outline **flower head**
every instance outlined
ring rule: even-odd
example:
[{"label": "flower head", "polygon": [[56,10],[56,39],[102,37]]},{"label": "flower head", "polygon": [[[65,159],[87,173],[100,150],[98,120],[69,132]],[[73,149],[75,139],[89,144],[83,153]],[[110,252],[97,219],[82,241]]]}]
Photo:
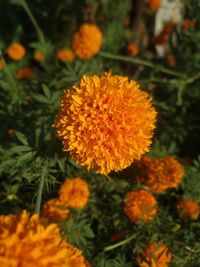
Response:
[{"label": "flower head", "polygon": [[124,211],[128,217],[129,217],[132,222],[136,222],[139,220],[143,220],[147,222],[150,222],[154,217],[157,213],[157,201],[151,193],[146,190],[141,190],[137,191],[133,191],[128,193],[124,204]]},{"label": "flower head", "polygon": [[0,216],[0,266],[9,267],[29,266],[34,267],[72,267],[86,267],[85,260],[81,252],[66,242],[62,241],[58,227],[56,224],[51,224],[46,227],[39,223],[39,219],[38,215],[31,216],[25,211],[16,215]]},{"label": "flower head", "polygon": [[65,181],[62,185],[59,191],[59,197],[62,203],[68,207],[77,208],[84,208],[86,205],[87,204],[90,192],[89,191],[88,184],[82,179],[78,177],[77,178],[67,179]]},{"label": "flower head", "polygon": [[152,243],[145,249],[141,255],[138,255],[136,259],[139,266],[140,267],[168,267],[171,260],[172,256],[168,248],[165,244],[158,246],[158,243],[154,242],[155,243]]},{"label": "flower head", "polygon": [[190,220],[195,220],[199,218],[200,213],[200,209],[199,204],[195,201],[191,199],[181,199],[176,203],[178,204],[176,206],[177,210],[181,216],[186,218]]},{"label": "flower head", "polygon": [[51,199],[44,203],[42,210],[42,222],[52,223],[61,221],[59,220],[65,219],[69,217],[69,210],[65,208],[63,204],[59,198],[53,198],[55,199]]},{"label": "flower head", "polygon": [[20,80],[23,79],[32,79],[34,74],[32,69],[27,67],[19,69],[16,73],[16,79]]},{"label": "flower head", "polygon": [[102,33],[100,29],[94,24],[84,23],[80,28],[78,32],[75,33],[73,40],[73,45],[72,43],[73,49],[74,51],[77,56],[82,59],[89,59],[99,52],[100,49],[102,44]]},{"label": "flower head", "polygon": [[160,158],[161,159],[151,160],[151,159],[147,157],[143,157],[141,161],[136,164],[137,167],[139,172],[136,178],[137,181],[146,185],[153,190],[158,193],[160,193],[170,188],[174,188],[178,187],[178,186],[182,180],[184,175],[184,171],[183,167],[177,160],[172,157]]},{"label": "flower head", "polygon": [[61,48],[63,49],[58,50],[57,54],[57,58],[58,60],[71,62],[74,58],[74,54],[73,53],[70,49],[65,48]]},{"label": "flower head", "polygon": [[21,44],[17,43],[12,43],[7,49],[7,53],[10,58],[17,61],[21,60],[25,55],[26,51],[25,49]]},{"label": "flower head", "polygon": [[130,43],[127,48],[128,54],[131,56],[137,56],[139,52],[138,46],[136,44],[132,43]]},{"label": "flower head", "polygon": [[134,81],[129,82],[127,77],[115,76],[110,73],[106,73],[102,76],[83,76],[79,85],[74,86],[72,90],[66,90],[64,95],[61,99],[60,110],[57,120],[54,126],[56,128],[58,137],[62,140],[64,147],[64,151],[69,151],[72,157],[81,165],[87,167],[87,169],[96,169],[98,173],[106,174],[112,171],[118,171],[123,169],[130,165],[134,159],[139,159],[149,148],[155,126],[156,116],[156,112],[148,98],[148,94],[144,92],[140,89],[138,84]]},{"label": "flower head", "polygon": [[148,5],[149,9],[153,12],[154,12],[159,8],[161,0],[149,0]]},{"label": "flower head", "polygon": [[34,59],[39,62],[44,60],[45,58],[45,56],[41,51],[37,50],[34,52]]}]

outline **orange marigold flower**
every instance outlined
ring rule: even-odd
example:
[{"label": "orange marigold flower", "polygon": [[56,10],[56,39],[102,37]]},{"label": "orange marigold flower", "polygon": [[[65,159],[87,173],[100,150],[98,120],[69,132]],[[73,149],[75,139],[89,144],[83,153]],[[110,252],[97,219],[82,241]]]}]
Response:
[{"label": "orange marigold flower", "polygon": [[182,28],[185,33],[187,31],[195,28],[196,22],[195,20],[188,19],[184,19],[182,23]]},{"label": "orange marigold flower", "polygon": [[141,267],[168,267],[170,262],[171,262],[172,256],[168,248],[165,244],[158,246],[158,243],[154,242],[155,243],[151,243],[146,249],[145,248],[141,255],[137,256],[136,260],[137,260],[138,265]]},{"label": "orange marigold flower", "polygon": [[64,147],[64,151],[69,151],[72,157],[81,165],[87,167],[87,169],[96,169],[98,173],[106,174],[112,171],[118,171],[123,169],[130,165],[134,159],[139,159],[141,155],[148,151],[150,146],[156,119],[156,112],[148,98],[148,94],[142,91],[136,81],[128,81],[128,77],[117,76],[110,73],[106,73],[100,77],[96,75],[92,76],[84,76],[81,80],[80,84],[74,86],[72,90],[66,90],[64,95],[61,99],[60,110],[57,120],[54,126],[56,128],[58,137],[62,140]]},{"label": "orange marigold flower", "polygon": [[137,191],[132,191],[128,193],[126,198],[125,201],[124,207],[124,211],[128,217],[129,217],[132,222],[136,222],[139,220],[143,220],[147,222],[150,222],[154,217],[157,213],[157,201],[151,193],[146,190],[141,190]]},{"label": "orange marigold flower", "polygon": [[177,204],[176,207],[181,216],[191,220],[197,220],[200,214],[200,209],[199,204],[195,201],[191,199],[180,199]]},{"label": "orange marigold flower", "polygon": [[45,55],[40,51],[36,50],[34,53],[34,59],[39,62],[44,60],[45,59]]},{"label": "orange marigold flower", "polygon": [[34,75],[33,70],[31,68],[25,67],[20,69],[16,72],[15,78],[19,80],[22,79],[32,79]]},{"label": "orange marigold flower", "polygon": [[10,58],[17,61],[22,59],[25,55],[26,51],[24,47],[21,44],[17,43],[12,43],[7,49],[7,53]]},{"label": "orange marigold flower", "polygon": [[74,58],[74,54],[73,53],[70,49],[65,48],[61,48],[63,49],[58,50],[57,55],[57,59],[63,61],[67,61],[71,62]]},{"label": "orange marigold flower", "polygon": [[3,60],[0,59],[0,71],[3,69],[5,64]]},{"label": "orange marigold flower", "polygon": [[88,184],[82,179],[78,177],[77,178],[67,179],[65,181],[62,185],[59,191],[59,197],[63,204],[69,207],[76,208],[84,208],[86,205],[87,204],[90,192],[89,191]]},{"label": "orange marigold flower", "polygon": [[138,169],[139,173],[136,177],[137,181],[146,185],[153,190],[158,193],[160,193],[170,188],[177,188],[182,180],[184,175],[184,171],[183,167],[177,160],[172,157],[168,157],[154,160],[152,160],[146,157],[142,157],[144,158],[139,162],[136,165]]},{"label": "orange marigold flower", "polygon": [[149,0],[148,5],[149,9],[153,12],[154,12],[159,8],[161,0]]},{"label": "orange marigold flower", "polygon": [[72,43],[73,49],[74,51],[77,56],[82,59],[89,59],[99,52],[100,49],[102,44],[102,33],[100,29],[94,24],[84,23],[80,28],[78,32],[75,33],[73,40],[73,45]]},{"label": "orange marigold flower", "polygon": [[132,56],[137,56],[139,52],[138,46],[136,44],[132,43],[128,45],[127,50],[129,55]]},{"label": "orange marigold flower", "polygon": [[0,216],[0,266],[7,267],[17,267],[21,266],[42,267],[86,267],[85,260],[80,251],[64,241],[61,238],[58,226],[55,224],[51,224],[46,227],[39,223],[39,219],[38,215],[33,215],[31,216],[25,211],[16,215]]},{"label": "orange marigold flower", "polygon": [[62,202],[57,198],[53,198],[55,199],[51,199],[44,203],[42,210],[42,222],[52,223],[61,221],[59,220],[65,219],[69,217],[69,210],[65,208]]}]

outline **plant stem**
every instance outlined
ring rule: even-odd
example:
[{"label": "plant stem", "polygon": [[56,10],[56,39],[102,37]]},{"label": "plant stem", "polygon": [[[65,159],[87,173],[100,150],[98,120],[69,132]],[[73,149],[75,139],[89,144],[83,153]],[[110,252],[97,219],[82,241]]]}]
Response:
[{"label": "plant stem", "polygon": [[31,21],[38,35],[39,40],[42,42],[44,42],[45,38],[44,39],[44,35],[42,31],[39,26],[39,25],[36,20],[34,16],[26,2],[26,0],[19,0],[21,4],[21,5],[24,9],[26,13]]},{"label": "plant stem", "polygon": [[35,210],[35,214],[36,212],[39,216],[40,215],[41,205],[42,198],[42,194],[44,186],[45,181],[46,169],[47,168],[46,165],[43,169],[39,185],[37,196]]},{"label": "plant stem", "polygon": [[99,52],[99,55],[103,57],[112,59],[117,60],[119,60],[132,63],[135,64],[141,65],[155,69],[156,71],[172,75],[178,77],[182,78],[186,78],[185,74],[177,72],[173,70],[169,69],[166,68],[161,65],[155,64],[151,62],[138,58],[131,58],[127,56],[120,55],[116,55],[106,52]]},{"label": "plant stem", "polygon": [[112,250],[116,248],[124,245],[128,243],[133,239],[135,238],[135,235],[133,235],[128,238],[120,242],[110,246],[105,247],[104,250],[105,251],[107,251]]}]

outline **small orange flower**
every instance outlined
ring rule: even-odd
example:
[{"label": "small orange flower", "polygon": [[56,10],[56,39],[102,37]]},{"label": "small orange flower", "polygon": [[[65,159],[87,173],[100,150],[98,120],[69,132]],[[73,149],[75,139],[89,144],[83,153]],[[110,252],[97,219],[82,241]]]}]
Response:
[{"label": "small orange flower", "polygon": [[153,12],[154,12],[159,8],[161,0],[149,0],[148,5],[149,9]]},{"label": "small orange flower", "polygon": [[45,57],[45,55],[40,51],[36,50],[34,53],[34,59],[39,62],[42,61],[44,61]]},{"label": "small orange flower", "polygon": [[78,177],[76,178],[70,179],[66,179],[59,191],[59,197],[62,203],[68,207],[77,208],[84,208],[86,205],[87,204],[90,192],[89,191],[88,184],[82,179]]},{"label": "small orange flower", "polygon": [[15,132],[14,129],[10,128],[7,130],[7,132],[8,136],[12,137],[13,136]]},{"label": "small orange flower", "polygon": [[153,160],[147,157],[143,157],[143,159],[139,162],[136,165],[139,173],[136,177],[137,181],[146,185],[153,190],[158,193],[160,193],[170,188],[177,188],[180,183],[182,180],[184,175],[184,171],[183,167],[177,160],[172,157],[169,157]]},{"label": "small orange flower", "polygon": [[3,60],[0,59],[0,71],[3,69],[5,64]]},{"label": "small orange flower", "polygon": [[146,190],[141,190],[137,191],[132,191],[128,193],[126,198],[125,201],[124,207],[124,211],[133,223],[138,221],[139,220],[143,220],[147,222],[150,222],[154,218],[157,213],[157,201],[151,193]]},{"label": "small orange flower", "polygon": [[175,66],[176,68],[176,60],[173,54],[171,53],[167,53],[166,57],[167,63],[168,65],[174,68]]},{"label": "small orange flower", "polygon": [[17,61],[21,60],[25,55],[26,51],[25,49],[21,44],[17,43],[12,43],[7,49],[7,53],[10,58]]},{"label": "small orange flower", "polygon": [[128,81],[128,77],[117,76],[110,73],[106,73],[100,77],[96,75],[92,76],[83,76],[79,84],[74,86],[72,90],[66,90],[63,97],[61,98],[60,111],[56,122],[54,126],[56,129],[58,137],[63,141],[64,151],[69,151],[71,155],[80,165],[84,166],[88,169],[94,169],[103,174],[107,174],[112,171],[119,171],[129,166],[135,159],[139,159],[149,148],[155,126],[156,116],[156,112],[152,105],[147,93],[142,91],[136,81]]},{"label": "small orange flower", "polygon": [[61,221],[59,220],[65,219],[69,217],[69,210],[65,208],[63,204],[60,200],[60,199],[55,198],[49,200],[45,203],[44,204],[42,210],[42,222],[52,223]]},{"label": "small orange flower", "polygon": [[137,56],[139,52],[138,46],[136,44],[132,43],[128,45],[127,50],[129,55],[132,56]]},{"label": "small orange flower", "polygon": [[181,216],[186,218],[190,220],[195,220],[199,218],[200,213],[200,209],[199,204],[195,201],[191,199],[180,199],[177,204],[176,207]]},{"label": "small orange flower", "polygon": [[74,54],[73,53],[70,49],[65,48],[61,48],[63,49],[58,50],[57,55],[57,59],[63,61],[67,61],[71,62],[74,58]]},{"label": "small orange flower", "polygon": [[78,57],[85,60],[89,59],[99,52],[100,49],[102,44],[102,33],[100,29],[94,24],[84,23],[80,28],[78,32],[75,33],[73,40],[73,44],[72,44],[74,52]]},{"label": "small orange flower", "polygon": [[195,28],[196,22],[195,20],[188,19],[184,19],[182,24],[182,28],[184,32],[188,31]]},{"label": "small orange flower", "polygon": [[19,80],[24,79],[32,79],[34,75],[33,70],[31,68],[25,67],[20,69],[16,72],[15,78]]},{"label": "small orange flower", "polygon": [[158,243],[154,242],[155,243],[151,243],[146,249],[145,248],[141,255],[137,256],[137,258],[136,259],[139,266],[140,267],[168,267],[170,262],[171,262],[172,256],[168,248],[165,244],[158,246]]}]

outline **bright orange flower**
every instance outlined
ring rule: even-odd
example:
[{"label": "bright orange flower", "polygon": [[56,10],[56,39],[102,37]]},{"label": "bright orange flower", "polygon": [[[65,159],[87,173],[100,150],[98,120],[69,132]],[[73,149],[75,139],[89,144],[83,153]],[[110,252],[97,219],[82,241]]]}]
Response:
[{"label": "bright orange flower", "polygon": [[0,60],[0,71],[3,69],[5,64],[3,60]]},{"label": "bright orange flower", "polygon": [[112,171],[118,171],[123,169],[130,165],[134,159],[139,159],[149,148],[155,126],[156,116],[156,112],[148,98],[148,94],[142,91],[136,81],[128,81],[128,77],[117,76],[110,73],[106,73],[100,77],[96,75],[92,76],[84,76],[81,80],[80,84],[74,86],[72,90],[66,90],[64,95],[61,99],[60,110],[57,120],[54,126],[56,128],[58,137],[62,140],[64,147],[64,151],[69,151],[72,157],[81,165],[87,167],[87,169],[96,169],[98,173],[106,174]]},{"label": "bright orange flower", "polygon": [[62,203],[67,206],[69,207],[76,208],[84,208],[86,205],[87,204],[90,192],[89,191],[88,184],[82,179],[78,177],[77,178],[67,179],[65,181],[62,185],[59,191],[59,197]]},{"label": "bright orange flower", "polygon": [[44,60],[45,59],[45,55],[40,51],[36,50],[34,53],[34,59],[39,62]]},{"label": "bright orange flower", "polygon": [[12,43],[7,49],[7,53],[10,58],[17,61],[21,60],[25,55],[26,51],[25,49],[21,44],[17,43]]},{"label": "bright orange flower", "polygon": [[132,56],[137,56],[139,52],[138,46],[136,44],[132,43],[128,45],[127,50],[129,55]]},{"label": "bright orange flower", "polygon": [[188,19],[184,19],[182,24],[182,28],[184,32],[188,31],[195,28],[196,22],[195,20]]},{"label": "bright orange flower", "polygon": [[74,54],[73,53],[70,49],[65,48],[61,48],[63,49],[58,50],[57,55],[57,59],[63,61],[67,61],[71,62],[74,58]]},{"label": "bright orange flower", "polygon": [[31,68],[25,67],[20,69],[16,72],[15,78],[19,80],[24,79],[32,79],[34,75],[33,70]]},{"label": "bright orange flower", "polygon": [[75,33],[73,40],[73,44],[72,44],[74,52],[79,58],[84,59],[89,59],[99,52],[100,49],[102,44],[102,33],[100,29],[94,24],[84,23],[80,28],[78,32]]},{"label": "bright orange flower", "polygon": [[127,194],[124,205],[124,211],[133,223],[138,221],[139,220],[143,220],[147,222],[150,222],[154,218],[157,213],[157,201],[151,193],[146,190],[140,190],[136,191],[132,191]]},{"label": "bright orange flower", "polygon": [[51,223],[58,222],[63,219],[65,219],[69,217],[69,210],[65,208],[62,202],[57,198],[53,198],[55,199],[51,199],[44,203],[42,210],[42,222]]},{"label": "bright orange flower", "polygon": [[180,199],[177,204],[176,207],[181,216],[191,220],[195,220],[199,218],[200,213],[200,209],[199,204],[195,201],[191,199]]},{"label": "bright orange flower", "polygon": [[85,260],[80,251],[64,241],[61,238],[58,226],[55,224],[51,224],[46,227],[39,223],[39,219],[38,215],[31,216],[25,211],[16,215],[0,216],[0,266],[7,267],[45,267],[86,267]]},{"label": "bright orange flower", "polygon": [[153,12],[154,12],[159,8],[161,0],[149,0],[148,5],[149,9]]},{"label": "bright orange flower", "polygon": [[160,193],[170,188],[177,188],[182,180],[184,175],[184,171],[183,167],[177,160],[172,157],[168,157],[154,160],[149,159],[151,158],[144,157],[141,161],[136,164],[137,167],[139,172],[136,178],[137,181],[146,185],[153,190],[158,193]]},{"label": "bright orange flower", "polygon": [[142,255],[137,256],[137,258],[136,259],[139,266],[140,267],[168,267],[170,262],[171,262],[172,256],[168,248],[165,244],[158,246],[158,243],[154,242],[155,243],[151,243],[143,252]]}]

